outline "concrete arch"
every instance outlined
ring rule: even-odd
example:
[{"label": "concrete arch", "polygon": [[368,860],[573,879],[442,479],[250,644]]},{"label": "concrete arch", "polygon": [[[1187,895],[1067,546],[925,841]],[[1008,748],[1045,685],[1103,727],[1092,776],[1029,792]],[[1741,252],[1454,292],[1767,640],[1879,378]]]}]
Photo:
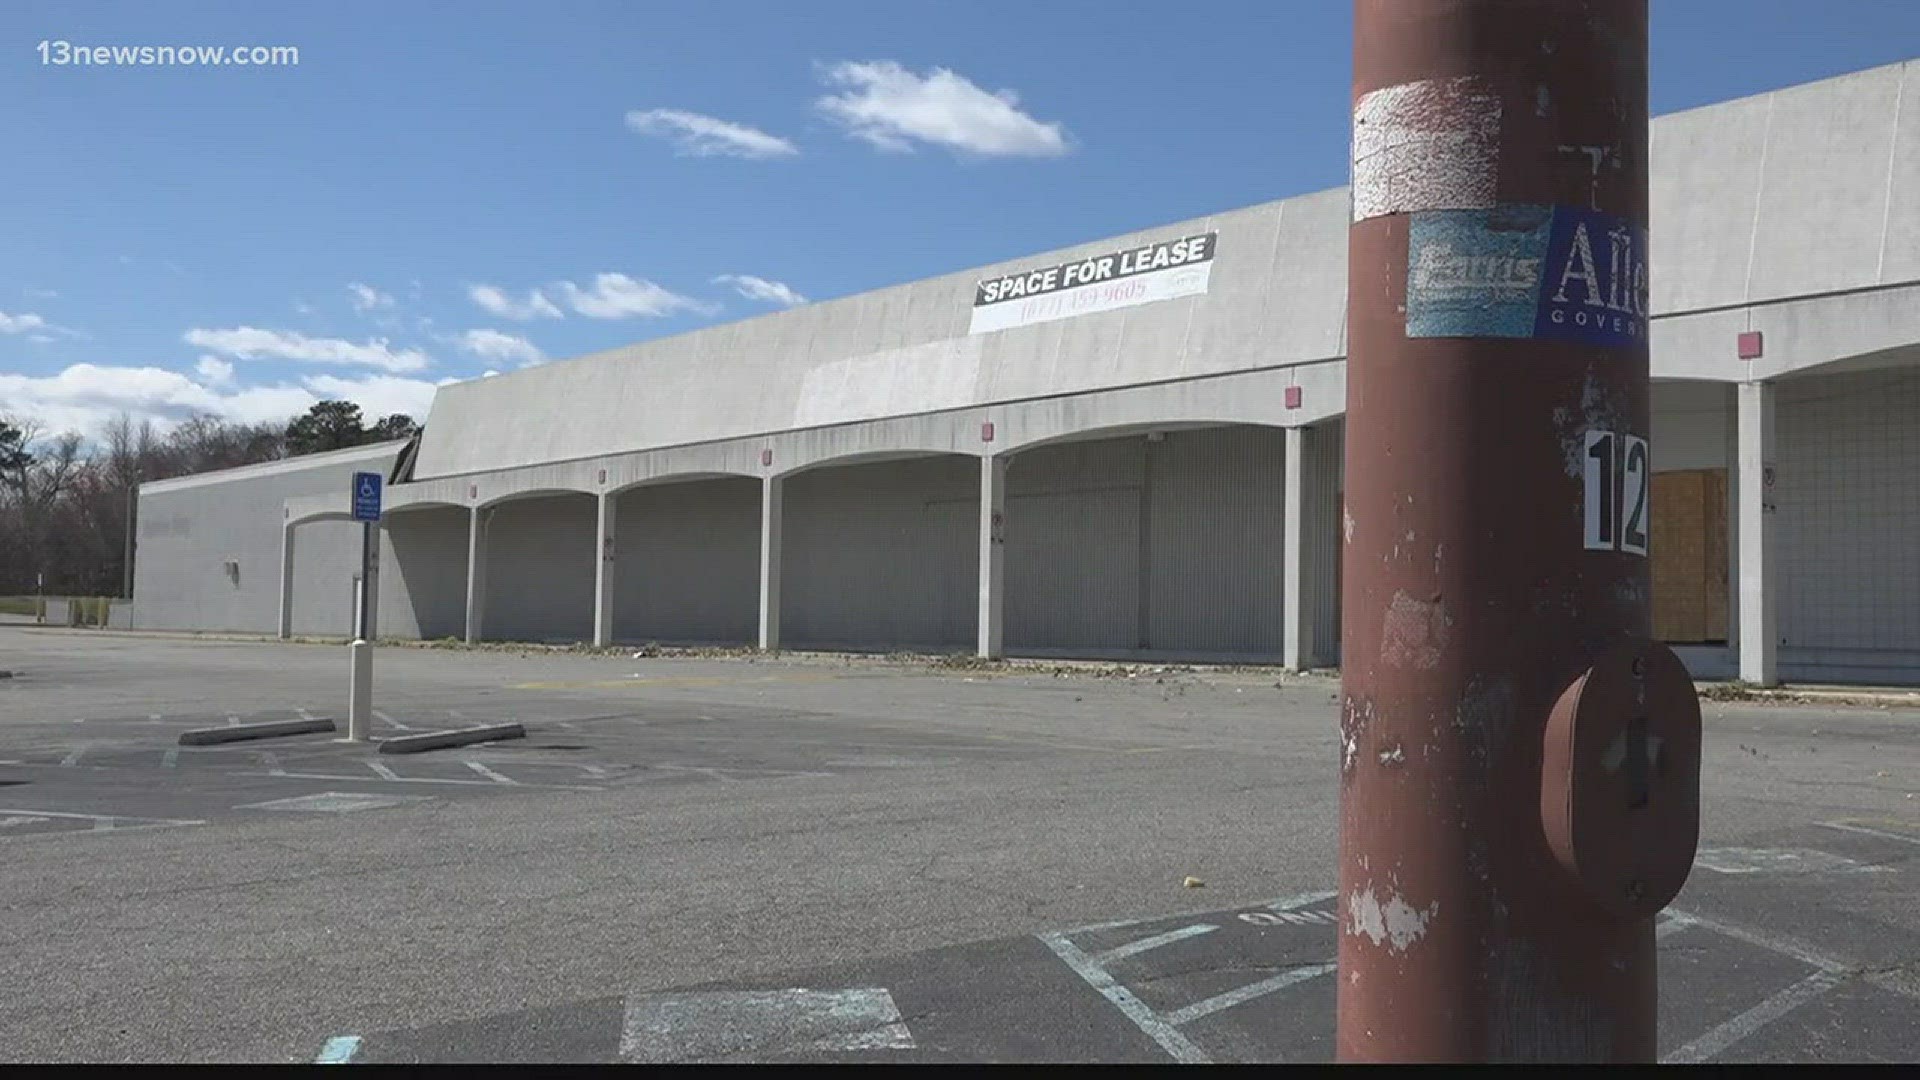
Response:
[{"label": "concrete arch", "polygon": [[1092,400],[1073,397],[1050,398],[987,410],[981,419],[996,422],[995,454],[1010,454],[1038,444],[1103,437],[1103,433],[1125,434],[1130,430],[1240,425],[1276,428],[1305,427],[1341,414],[1345,408],[1345,361],[1331,360],[1196,380],[1145,386],[1110,392]]},{"label": "concrete arch", "polygon": [[304,512],[296,516],[289,516],[283,526],[290,529],[303,524],[324,521],[347,521],[354,520],[350,511],[329,509],[327,510],[312,510]]},{"label": "concrete arch", "polygon": [[1155,432],[1170,432],[1225,427],[1257,427],[1279,429],[1295,426],[1266,420],[1206,418],[1185,418],[1135,422],[1079,428],[1025,440],[999,448],[995,455],[1011,457],[1030,450],[1066,444],[1145,435]]},{"label": "concrete arch", "polygon": [[466,509],[466,504],[450,500],[424,499],[419,501],[409,502],[385,507],[382,513],[386,516],[411,512],[445,509]]},{"label": "concrete arch", "polygon": [[951,447],[926,447],[914,446],[895,449],[871,449],[848,452],[806,461],[783,469],[771,470],[764,475],[776,479],[790,479],[799,475],[823,469],[894,462],[946,456],[969,458],[978,458],[986,455],[979,452],[958,450]]},{"label": "concrete arch", "polygon": [[476,510],[489,510],[506,503],[540,498],[574,496],[579,496],[591,499],[597,497],[598,492],[592,489],[569,487],[543,487],[501,493],[472,503],[472,508]]},{"label": "concrete arch", "polygon": [[760,479],[763,474],[724,470],[695,470],[647,476],[598,489],[597,494],[613,498],[643,488],[666,486],[678,483],[689,483],[728,479]]}]

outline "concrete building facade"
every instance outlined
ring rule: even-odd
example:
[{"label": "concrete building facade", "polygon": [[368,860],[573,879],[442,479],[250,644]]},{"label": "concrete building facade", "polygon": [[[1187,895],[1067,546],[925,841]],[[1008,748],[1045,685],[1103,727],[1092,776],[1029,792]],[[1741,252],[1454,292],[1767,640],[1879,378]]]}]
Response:
[{"label": "concrete building facade", "polygon": [[[1338,188],[440,389],[418,446],[388,445],[143,486],[133,619],[138,626],[345,634],[358,556],[344,476],[373,463],[391,475],[377,578],[379,633],[395,637],[756,644],[766,648],[967,649],[980,653],[1275,661],[1302,668],[1338,663],[1342,512],[1347,194]],[[1655,628],[1703,676],[1920,682],[1920,143],[1920,62],[1907,62],[1664,117],[1652,124],[1652,540]],[[1554,418],[1576,440],[1585,418]]]}]

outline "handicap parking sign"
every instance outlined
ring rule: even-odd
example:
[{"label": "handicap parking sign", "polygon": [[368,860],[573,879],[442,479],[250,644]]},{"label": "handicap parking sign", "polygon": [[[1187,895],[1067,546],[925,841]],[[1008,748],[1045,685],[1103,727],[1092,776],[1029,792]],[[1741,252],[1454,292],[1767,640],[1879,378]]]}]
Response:
[{"label": "handicap parking sign", "polygon": [[352,490],[352,515],[354,520],[372,522],[380,521],[382,498],[382,479],[379,473],[358,472],[353,475]]}]

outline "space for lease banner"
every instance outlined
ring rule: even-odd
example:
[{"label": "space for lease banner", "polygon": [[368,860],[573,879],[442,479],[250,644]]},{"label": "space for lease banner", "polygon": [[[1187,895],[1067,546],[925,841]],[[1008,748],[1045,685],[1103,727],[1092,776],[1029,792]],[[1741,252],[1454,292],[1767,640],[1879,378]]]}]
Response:
[{"label": "space for lease banner", "polygon": [[983,280],[977,283],[969,334],[977,334],[1204,293],[1208,288],[1218,233],[1207,232]]}]

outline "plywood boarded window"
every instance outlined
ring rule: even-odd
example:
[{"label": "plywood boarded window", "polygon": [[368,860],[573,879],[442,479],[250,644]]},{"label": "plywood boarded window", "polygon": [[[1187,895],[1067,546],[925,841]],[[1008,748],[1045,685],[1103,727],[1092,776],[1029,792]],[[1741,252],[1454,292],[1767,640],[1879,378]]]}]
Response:
[{"label": "plywood boarded window", "polygon": [[1653,625],[1655,639],[1672,643],[1724,643],[1728,636],[1728,596],[1727,469],[1708,469],[1656,473],[1652,482],[1651,558]]}]

